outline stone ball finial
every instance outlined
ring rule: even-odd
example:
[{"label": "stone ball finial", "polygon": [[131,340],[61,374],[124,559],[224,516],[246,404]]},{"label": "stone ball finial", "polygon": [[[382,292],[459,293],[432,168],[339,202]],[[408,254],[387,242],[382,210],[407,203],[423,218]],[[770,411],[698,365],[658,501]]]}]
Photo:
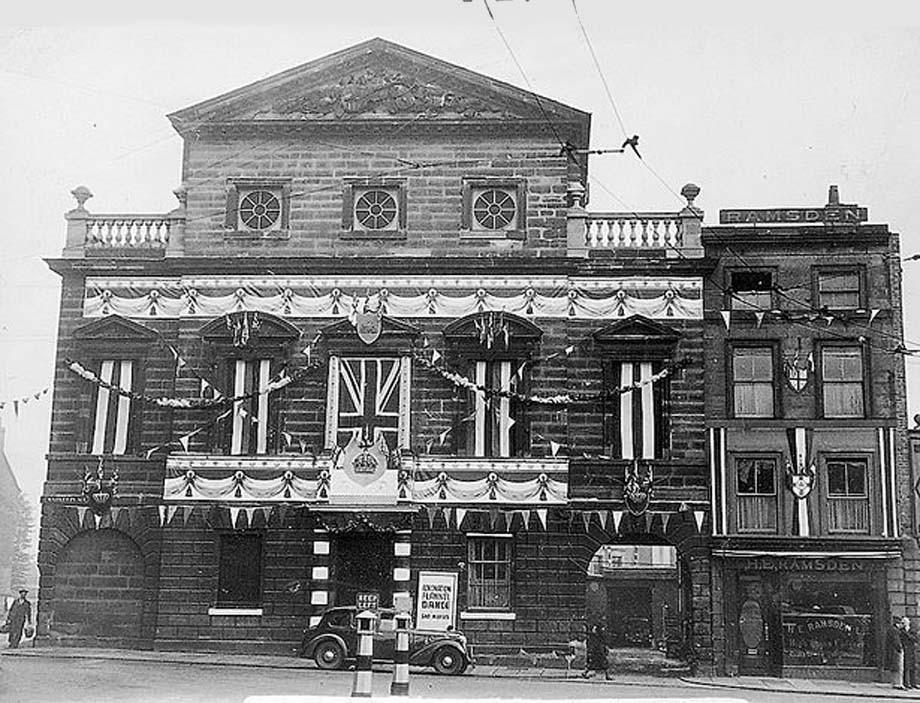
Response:
[{"label": "stone ball finial", "polygon": [[185,207],[187,203],[187,190],[185,186],[180,186],[172,191],[174,195],[178,201],[181,207]]},{"label": "stone ball finial", "polygon": [[700,188],[696,185],[692,183],[685,184],[679,193],[687,200],[687,205],[692,208],[694,205],[694,199],[700,194]]},{"label": "stone ball finial", "polygon": [[80,185],[73,190],[72,189],[71,194],[76,200],[78,209],[84,209],[84,205],[87,200],[93,197],[93,193],[85,186]]}]

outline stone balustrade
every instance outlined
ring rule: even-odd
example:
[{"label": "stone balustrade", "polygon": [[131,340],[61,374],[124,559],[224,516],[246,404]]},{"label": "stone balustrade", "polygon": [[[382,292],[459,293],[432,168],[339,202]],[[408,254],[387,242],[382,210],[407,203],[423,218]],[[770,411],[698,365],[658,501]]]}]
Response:
[{"label": "stone balustrade", "polygon": [[119,215],[92,215],[85,220],[85,247],[90,248],[100,248],[105,249],[128,248],[166,249],[168,245],[172,220],[166,215]]},{"label": "stone balustrade", "polygon": [[81,258],[85,256],[110,255],[149,257],[182,256],[185,222],[185,191],[179,188],[175,192],[180,206],[167,214],[91,214],[85,207],[85,202],[93,196],[87,187],[81,186],[72,191],[78,207],[66,213],[67,227],[67,241],[62,255],[66,258]]},{"label": "stone balustrade", "polygon": [[591,213],[585,210],[583,203],[584,189],[578,184],[571,184],[569,191],[570,204],[567,227],[568,256],[587,257],[602,255],[644,255],[669,258],[700,258],[703,254],[700,238],[702,225],[703,212],[693,205],[693,201],[700,189],[692,184],[685,185],[681,192],[687,201],[687,206],[680,211],[670,212],[621,212]]}]

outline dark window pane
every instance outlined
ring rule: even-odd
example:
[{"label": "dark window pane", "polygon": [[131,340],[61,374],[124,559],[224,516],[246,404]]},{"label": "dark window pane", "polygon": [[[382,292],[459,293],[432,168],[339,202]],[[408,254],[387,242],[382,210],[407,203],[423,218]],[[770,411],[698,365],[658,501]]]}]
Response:
[{"label": "dark window pane", "polygon": [[839,462],[828,462],[827,466],[828,482],[828,494],[834,496],[846,495],[846,464]]},{"label": "dark window pane", "polygon": [[218,588],[218,603],[226,605],[259,605],[261,601],[261,567],[262,539],[261,535],[221,535],[220,540],[220,554]]}]

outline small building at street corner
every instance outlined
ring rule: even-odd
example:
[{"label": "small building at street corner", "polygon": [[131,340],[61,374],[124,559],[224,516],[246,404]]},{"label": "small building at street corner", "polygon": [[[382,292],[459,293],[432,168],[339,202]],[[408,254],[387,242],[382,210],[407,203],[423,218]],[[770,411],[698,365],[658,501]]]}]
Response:
[{"label": "small building at street corner", "polygon": [[898,238],[856,206],[841,205],[833,187],[826,207],[723,211],[719,226],[704,226],[697,185],[684,185],[680,209],[655,212],[592,212],[587,208],[590,114],[376,38],[169,115],[185,144],[177,209],[161,214],[94,214],[88,187],[76,188],[63,255],[48,263],[63,281],[52,429],[40,540],[39,638],[60,644],[271,653],[289,652],[329,605],[409,606],[416,620],[465,632],[479,657],[560,659],[594,621],[604,625],[609,645],[655,652],[703,671],[875,679],[882,674],[886,626],[892,615],[918,615],[916,598],[905,590],[917,574],[902,355],[892,352],[902,337]]}]

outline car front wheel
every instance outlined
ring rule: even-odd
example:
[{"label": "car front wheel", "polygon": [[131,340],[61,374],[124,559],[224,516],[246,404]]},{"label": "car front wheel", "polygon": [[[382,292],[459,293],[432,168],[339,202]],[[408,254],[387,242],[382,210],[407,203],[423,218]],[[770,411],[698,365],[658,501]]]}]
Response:
[{"label": "car front wheel", "polygon": [[342,668],[345,659],[345,655],[341,646],[336,641],[325,641],[318,644],[314,651],[314,660],[319,668],[329,670],[334,670]]},{"label": "car front wheel", "polygon": [[459,675],[465,668],[465,660],[463,655],[455,649],[450,647],[442,647],[435,652],[432,662],[433,667],[437,673],[445,675]]}]

